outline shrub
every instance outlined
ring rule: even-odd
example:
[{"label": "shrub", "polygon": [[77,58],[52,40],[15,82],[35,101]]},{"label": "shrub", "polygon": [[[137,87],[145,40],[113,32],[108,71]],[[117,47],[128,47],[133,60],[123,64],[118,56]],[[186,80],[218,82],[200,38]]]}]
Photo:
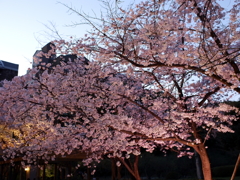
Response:
[{"label": "shrub", "polygon": [[166,176],[165,178],[168,180],[173,179],[179,179],[181,176],[181,174],[177,172],[169,172]]},{"label": "shrub", "polygon": [[[229,166],[224,166],[216,167],[212,168],[212,173],[213,177],[228,177],[232,175],[234,169],[234,165],[227,165]],[[240,166],[239,166],[237,171],[236,176],[240,176]]]}]

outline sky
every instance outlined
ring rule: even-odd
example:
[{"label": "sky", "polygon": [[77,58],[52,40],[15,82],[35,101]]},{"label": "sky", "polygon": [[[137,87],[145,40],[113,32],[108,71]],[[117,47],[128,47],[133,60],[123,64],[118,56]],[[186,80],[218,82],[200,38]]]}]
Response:
[{"label": "sky", "polygon": [[[69,12],[68,8],[61,4],[62,3],[75,8],[88,14],[99,13],[101,8],[101,3],[97,0],[0,0],[0,60],[2,60],[14,63],[19,64],[19,76],[26,74],[27,69],[31,67],[32,57],[36,50],[38,50],[50,41],[54,39],[53,35],[55,35],[49,28],[55,27],[56,29],[63,38],[72,36],[79,37],[83,36],[90,28],[83,26],[69,27],[75,22],[79,22],[80,17]],[[220,3],[226,4],[224,5],[228,7],[232,0],[225,0]],[[123,3],[128,3],[131,1],[127,0]]]},{"label": "sky", "polygon": [[96,0],[26,0],[0,0],[0,60],[19,64],[19,71],[18,75],[24,75],[29,67],[31,67],[32,57],[36,50],[38,50],[50,41],[54,39],[53,34],[49,28],[55,27],[62,37],[66,37],[75,36],[79,37],[83,36],[88,28],[85,26],[70,27],[74,22],[78,22],[79,18],[77,15],[71,14],[65,6],[60,3],[63,3],[83,11],[90,14],[94,12],[98,13],[101,7],[100,2]]}]

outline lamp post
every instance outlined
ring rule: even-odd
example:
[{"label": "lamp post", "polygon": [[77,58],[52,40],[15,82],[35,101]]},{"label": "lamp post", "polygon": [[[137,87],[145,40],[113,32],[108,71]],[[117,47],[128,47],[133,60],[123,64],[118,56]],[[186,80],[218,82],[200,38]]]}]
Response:
[{"label": "lamp post", "polygon": [[26,180],[30,179],[29,178],[30,172],[30,167],[28,166],[27,165],[24,169],[26,173]]}]

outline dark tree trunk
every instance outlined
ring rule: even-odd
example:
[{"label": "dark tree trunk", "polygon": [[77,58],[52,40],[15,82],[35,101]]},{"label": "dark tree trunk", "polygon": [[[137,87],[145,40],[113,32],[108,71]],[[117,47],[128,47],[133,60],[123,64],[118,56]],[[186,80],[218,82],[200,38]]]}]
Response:
[{"label": "dark tree trunk", "polygon": [[204,180],[212,180],[211,168],[209,158],[205,147],[203,143],[200,144],[194,148],[198,153],[200,157],[202,165],[202,168]]},{"label": "dark tree trunk", "polygon": [[195,162],[196,168],[197,178],[199,179],[203,179],[203,175],[202,168],[201,160],[199,155],[194,149]]},{"label": "dark tree trunk", "polygon": [[117,179],[120,180],[121,180],[121,167],[117,167]]},{"label": "dark tree trunk", "polygon": [[111,159],[112,161],[111,160],[112,164],[111,162],[112,169],[111,167],[112,171],[112,180],[120,180],[121,178],[121,167],[117,167],[116,164],[116,163],[118,159],[117,158],[113,158]]},{"label": "dark tree trunk", "polygon": [[118,158],[122,164],[126,167],[128,171],[131,175],[133,180],[141,180],[138,169],[139,156],[134,156],[134,161],[132,164],[131,161],[128,159],[126,159]]},{"label": "dark tree trunk", "polygon": [[240,153],[239,153],[237,161],[235,165],[235,167],[232,175],[231,180],[234,180],[238,167],[240,163]]},{"label": "dark tree trunk", "polygon": [[141,180],[138,169],[139,156],[134,156],[134,172],[136,179],[137,180]]},{"label": "dark tree trunk", "polygon": [[112,177],[112,180],[116,180],[116,163],[114,158],[112,158],[111,161]]}]

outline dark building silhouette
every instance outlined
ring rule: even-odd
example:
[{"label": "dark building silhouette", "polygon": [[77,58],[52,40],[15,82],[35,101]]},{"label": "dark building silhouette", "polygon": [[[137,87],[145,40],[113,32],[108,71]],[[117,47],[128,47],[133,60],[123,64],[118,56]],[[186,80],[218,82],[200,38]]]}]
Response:
[{"label": "dark building silhouette", "polygon": [[5,79],[10,81],[11,80],[16,76],[18,75],[18,71],[19,65],[17,64],[12,63],[1,60],[0,61],[0,81],[6,80]]},{"label": "dark building silhouette", "polygon": [[39,66],[43,67],[47,65],[49,63],[53,63],[55,58],[56,58],[55,50],[55,46],[54,44],[50,42],[51,43],[46,44],[41,50],[38,50],[34,53],[33,58],[33,68],[36,67],[41,67]]},{"label": "dark building silhouette", "polygon": [[[76,54],[72,54],[62,55],[56,56],[55,48],[56,46],[51,42],[50,42],[44,46],[41,50],[38,50],[34,53],[33,58],[33,68],[37,67],[39,69],[45,70],[45,67],[51,71],[51,69],[58,65],[62,63],[67,63],[68,61],[72,61],[78,58]],[[88,65],[89,61],[88,59],[84,57],[83,59],[83,63],[87,65]]]}]

